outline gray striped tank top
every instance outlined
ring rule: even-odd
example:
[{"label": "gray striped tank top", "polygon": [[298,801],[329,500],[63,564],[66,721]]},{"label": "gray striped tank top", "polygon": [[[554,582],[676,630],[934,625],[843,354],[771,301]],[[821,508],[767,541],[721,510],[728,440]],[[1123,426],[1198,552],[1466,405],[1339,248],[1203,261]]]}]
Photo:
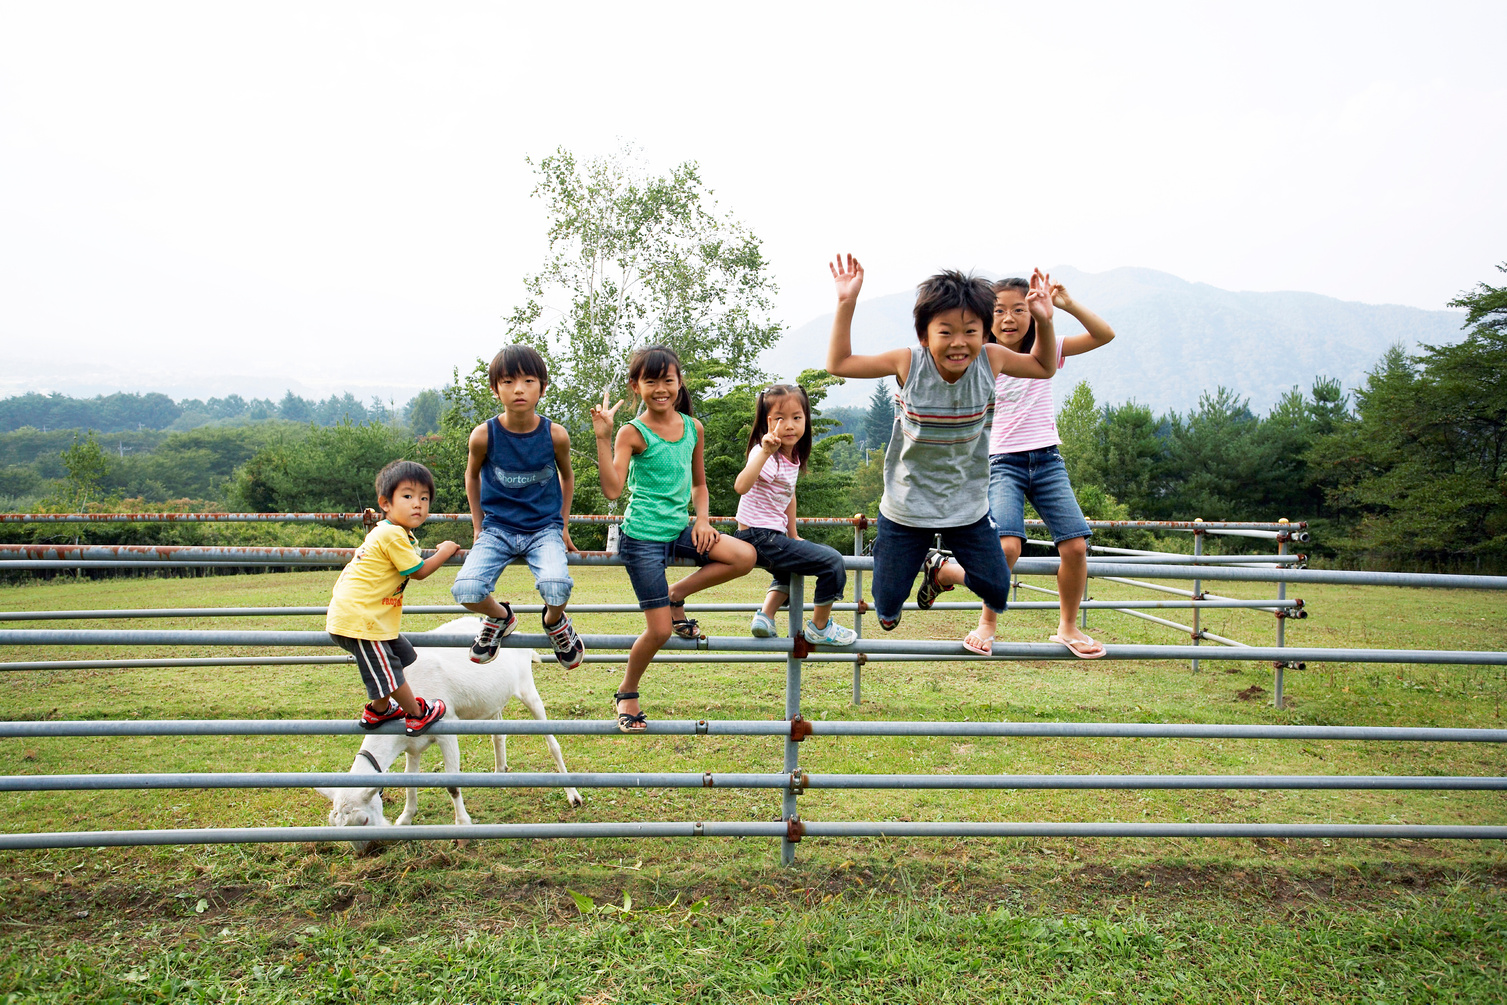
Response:
[{"label": "gray striped tank top", "polygon": [[949,384],[941,377],[927,348],[919,345],[912,349],[909,378],[895,395],[896,415],[885,457],[884,488],[879,510],[889,521],[912,527],[957,527],[972,524],[988,512],[989,437],[994,401],[995,378],[986,354],[982,352],[956,382]]}]

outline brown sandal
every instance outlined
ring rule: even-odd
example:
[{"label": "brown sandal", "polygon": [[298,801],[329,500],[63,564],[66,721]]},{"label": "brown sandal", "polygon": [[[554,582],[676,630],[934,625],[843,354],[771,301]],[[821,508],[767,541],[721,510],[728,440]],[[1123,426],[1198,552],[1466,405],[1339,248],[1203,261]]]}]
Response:
[{"label": "brown sandal", "polygon": [[623,733],[644,733],[647,728],[647,716],[641,712],[634,714],[623,713],[617,710],[620,703],[625,700],[640,698],[638,692],[616,692],[614,696],[614,711],[616,712],[618,729]]}]

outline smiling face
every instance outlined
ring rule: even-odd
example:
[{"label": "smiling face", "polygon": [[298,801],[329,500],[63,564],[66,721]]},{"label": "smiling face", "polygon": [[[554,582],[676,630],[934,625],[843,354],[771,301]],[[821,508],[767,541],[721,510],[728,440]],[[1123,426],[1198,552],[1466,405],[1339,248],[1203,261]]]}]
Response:
[{"label": "smiling face", "polygon": [[378,501],[387,519],[393,523],[411,530],[416,530],[424,524],[428,518],[431,500],[429,490],[413,482],[403,481],[395,488],[391,497],[381,497]]},{"label": "smiling face", "polygon": [[992,331],[999,344],[1014,351],[1020,345],[1031,325],[1031,319],[1024,292],[1013,288],[1000,291],[996,294]]},{"label": "smiling face", "polygon": [[798,396],[794,394],[787,393],[768,399],[767,429],[779,437],[782,451],[788,456],[805,433],[807,421],[806,413]]},{"label": "smiling face", "polygon": [[534,412],[544,390],[544,386],[537,376],[520,372],[515,374],[501,374],[493,386],[493,393],[507,412],[520,418],[526,417]]},{"label": "smiling face", "polygon": [[983,320],[965,308],[957,308],[934,315],[927,324],[926,335],[921,339],[942,376],[950,382],[961,377],[983,349],[986,326]]},{"label": "smiling face", "polygon": [[642,398],[647,409],[657,415],[664,416],[675,410],[675,406],[681,387],[679,370],[671,366],[658,376],[641,375],[637,380],[630,380],[629,385],[631,391]]}]

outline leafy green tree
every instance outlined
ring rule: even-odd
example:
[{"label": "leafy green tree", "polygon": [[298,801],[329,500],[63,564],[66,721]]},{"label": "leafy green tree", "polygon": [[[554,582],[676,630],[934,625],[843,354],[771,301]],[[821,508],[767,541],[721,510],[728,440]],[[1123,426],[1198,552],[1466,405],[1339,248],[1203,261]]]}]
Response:
[{"label": "leafy green tree", "polygon": [[100,446],[92,430],[82,436],[74,435],[72,445],[61,453],[61,459],[66,475],[47,502],[50,510],[66,512],[85,512],[90,503],[101,502],[105,495],[103,484],[109,472],[109,458]]},{"label": "leafy green tree", "polygon": [[893,430],[894,416],[893,392],[890,387],[887,380],[881,379],[876,385],[871,395],[864,426],[863,445],[866,450],[883,450],[887,445]]},{"label": "leafy green tree", "polygon": [[279,406],[279,416],[286,420],[301,423],[307,423],[313,419],[313,410],[308,401],[288,390]]},{"label": "leafy green tree", "polygon": [[1088,381],[1079,381],[1056,416],[1056,424],[1061,441],[1060,450],[1071,481],[1075,487],[1098,483],[1098,446],[1104,420]]},{"label": "leafy green tree", "polygon": [[414,455],[414,442],[399,430],[383,423],[343,424],[331,427],[311,427],[303,438],[284,437],[255,453],[237,473],[230,490],[232,503],[253,511],[268,512],[286,511],[353,512],[376,504],[373,482],[377,472],[390,461]]},{"label": "leafy green tree", "polygon": [[440,420],[444,402],[439,392],[426,388],[409,401],[405,409],[407,421],[415,435],[429,435],[437,432],[440,427]]},{"label": "leafy green tree", "polygon": [[538,177],[533,195],[542,201],[548,218],[549,256],[540,271],[524,278],[528,300],[509,317],[510,340],[533,345],[547,356],[552,379],[547,413],[574,431],[589,429],[588,411],[609,384],[615,397],[622,393],[628,358],[636,347],[657,343],[672,346],[707,394],[764,379],[757,357],[777,340],[782,326],[771,318],[773,285],[759,240],[744,225],[719,210],[694,161],[681,164],[662,176],[651,173],[628,150],[582,161],[563,147],[532,164]]},{"label": "leafy green tree", "polygon": [[1389,350],[1356,394],[1356,417],[1315,440],[1308,459],[1335,512],[1355,522],[1355,532],[1340,544],[1352,559],[1387,565],[1469,566],[1499,569],[1507,559],[1507,380],[1507,289],[1483,283],[1450,304],[1466,309],[1470,330],[1463,342],[1450,346],[1424,346],[1421,354],[1409,357],[1399,345]]}]

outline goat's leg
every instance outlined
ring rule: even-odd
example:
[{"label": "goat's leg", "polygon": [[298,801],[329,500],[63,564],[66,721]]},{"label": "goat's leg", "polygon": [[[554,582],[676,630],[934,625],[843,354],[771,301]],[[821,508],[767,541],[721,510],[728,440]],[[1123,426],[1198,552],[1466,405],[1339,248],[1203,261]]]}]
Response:
[{"label": "goat's leg", "polygon": [[[507,771],[507,735],[499,733],[493,735],[492,739],[494,748],[494,771],[499,773]],[[501,721],[500,714],[496,721]]]},{"label": "goat's leg", "polygon": [[[406,795],[404,809],[400,815],[394,822],[395,827],[411,824],[416,815],[418,807],[417,792],[416,787],[410,787],[405,790]],[[422,751],[405,751],[405,772],[417,774],[421,769]]]},{"label": "goat's leg", "polygon": [[[520,698],[537,720],[547,720],[547,714],[543,703],[535,688],[530,686],[520,694]],[[559,772],[563,774],[567,772],[561,749],[553,734],[545,734],[544,738]],[[575,787],[566,786],[564,791],[571,806],[584,806],[584,801]]]},{"label": "goat's leg", "polygon": [[[444,735],[437,738],[436,742],[440,749],[444,765],[443,770],[447,773],[459,773],[460,763],[458,748],[458,738],[454,735]],[[447,786],[447,791],[452,799],[455,814],[454,821],[457,825],[471,825],[472,821],[465,808],[460,788]]]}]

